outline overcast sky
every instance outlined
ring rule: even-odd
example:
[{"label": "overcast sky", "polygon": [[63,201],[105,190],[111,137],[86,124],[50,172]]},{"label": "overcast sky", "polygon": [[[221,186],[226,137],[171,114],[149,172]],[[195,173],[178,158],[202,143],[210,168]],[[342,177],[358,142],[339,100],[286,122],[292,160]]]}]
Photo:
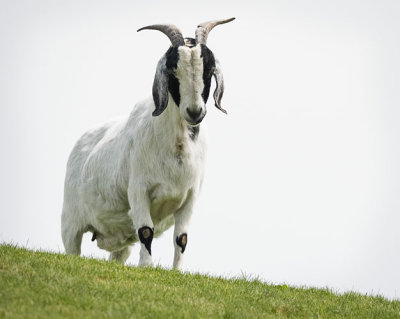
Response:
[{"label": "overcast sky", "polygon": [[[210,98],[205,121],[209,128],[209,149],[206,175],[202,193],[192,220],[185,260],[185,270],[228,276],[252,275],[271,283],[305,286],[329,287],[341,292],[351,290],[400,299],[400,125],[400,1],[247,1],[243,3],[207,1],[0,1],[0,189],[2,209],[0,215],[0,241],[13,242],[27,247],[64,252],[60,232],[60,217],[63,198],[63,183],[67,158],[76,140],[88,129],[117,116],[128,114],[137,101],[150,95],[156,64],[169,45],[169,40],[159,32],[136,33],[137,28],[154,23],[172,23],[178,25],[185,36],[193,37],[197,24],[212,19],[236,17],[235,22],[215,28],[209,35],[208,46],[221,62],[225,79],[224,108],[228,110],[227,116],[215,109]],[[172,230],[153,242],[154,261],[165,267],[171,267],[173,257]],[[87,234],[84,238],[82,249],[84,255],[105,258],[109,254],[100,250]],[[128,261],[135,266],[139,260],[137,246]]]}]

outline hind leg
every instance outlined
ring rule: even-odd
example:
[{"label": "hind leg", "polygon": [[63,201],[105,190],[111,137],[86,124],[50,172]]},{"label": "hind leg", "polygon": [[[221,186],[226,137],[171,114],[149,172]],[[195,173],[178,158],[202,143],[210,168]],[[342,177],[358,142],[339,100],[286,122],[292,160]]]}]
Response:
[{"label": "hind leg", "polygon": [[126,246],[120,250],[116,251],[110,253],[109,260],[110,261],[116,261],[120,263],[124,264],[130,255],[131,251],[131,246]]},{"label": "hind leg", "polygon": [[71,216],[64,211],[63,212],[61,222],[61,230],[63,243],[67,254],[71,254],[80,255],[81,249],[81,245],[82,239],[84,232],[75,225],[77,224],[71,221]]},{"label": "hind leg", "polygon": [[64,228],[62,232],[62,237],[65,249],[67,254],[71,254],[80,255],[81,251],[81,244],[83,235],[83,231],[64,230]]}]

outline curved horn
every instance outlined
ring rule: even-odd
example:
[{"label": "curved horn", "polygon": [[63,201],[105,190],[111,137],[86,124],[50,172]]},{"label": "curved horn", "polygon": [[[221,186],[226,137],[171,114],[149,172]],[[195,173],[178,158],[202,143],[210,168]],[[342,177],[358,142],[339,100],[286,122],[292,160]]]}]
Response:
[{"label": "curved horn", "polygon": [[223,20],[215,20],[206,22],[199,24],[196,30],[196,42],[200,44],[206,44],[208,35],[209,33],[215,26],[233,21],[236,18],[232,18]]},{"label": "curved horn", "polygon": [[173,47],[177,47],[183,45],[184,45],[184,39],[181,32],[175,25],[169,24],[155,24],[157,25],[152,25],[140,28],[136,31],[138,32],[142,30],[157,30],[162,32],[166,35],[167,35],[171,42]]}]

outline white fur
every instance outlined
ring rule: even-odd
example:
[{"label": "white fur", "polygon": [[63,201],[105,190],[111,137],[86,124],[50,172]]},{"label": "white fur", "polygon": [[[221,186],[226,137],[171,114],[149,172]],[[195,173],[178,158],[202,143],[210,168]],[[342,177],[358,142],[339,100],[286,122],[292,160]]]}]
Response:
[{"label": "white fur", "polygon": [[[79,254],[83,232],[96,231],[98,247],[111,252],[110,259],[125,262],[129,255],[131,245],[138,241],[137,229],[144,226],[154,227],[154,237],[158,236],[175,223],[174,240],[175,252],[173,266],[177,268],[181,267],[182,257],[181,248],[176,244],[175,239],[179,234],[186,233],[195,200],[198,196],[203,178],[206,148],[204,134],[205,124],[201,124],[200,133],[194,141],[190,138],[186,116],[186,108],[201,109],[205,112],[205,106],[201,96],[203,85],[202,77],[203,67],[199,46],[191,48],[179,47],[180,57],[176,75],[180,81],[181,104],[178,109],[170,95],[168,105],[162,114],[156,117],[151,116],[155,107],[152,97],[137,103],[128,117],[120,120],[109,123],[85,133],[79,140],[72,151],[67,165],[62,216],[62,237],[67,253]],[[142,243],[139,265],[152,265],[152,258]]]},{"label": "white fur", "polygon": [[187,116],[186,108],[188,107],[195,111],[201,109],[203,115],[205,112],[205,106],[201,94],[204,88],[203,78],[203,62],[200,56],[201,54],[200,45],[191,49],[182,45],[178,50],[180,58],[178,62],[177,74],[176,75],[180,82],[181,102],[181,113],[184,118]]}]

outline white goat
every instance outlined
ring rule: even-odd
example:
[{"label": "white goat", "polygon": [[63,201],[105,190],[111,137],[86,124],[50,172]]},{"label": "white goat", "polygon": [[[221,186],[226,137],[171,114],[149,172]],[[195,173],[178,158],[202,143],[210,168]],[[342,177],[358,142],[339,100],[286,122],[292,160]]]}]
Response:
[{"label": "white goat", "polygon": [[221,70],[213,54],[206,46],[207,35],[214,26],[234,20],[232,19],[211,21],[199,25],[196,31],[196,39],[184,38],[178,28],[172,25],[152,25],[138,30],[148,29],[159,30],[170,38],[172,45],[158,63],[153,86],[153,97],[136,104],[130,116],[120,121],[113,122],[87,132],[79,140],[72,151],[67,165],[62,216],[62,238],[67,253],[80,254],[82,237],[85,232],[93,232],[92,240],[97,240],[97,246],[111,252],[110,259],[124,263],[129,256],[131,245],[139,240],[141,244],[139,265],[152,265],[151,246],[153,236],[157,237],[174,224],[174,244],[175,250],[173,268],[180,268],[187,241],[188,226],[194,203],[199,194],[203,177],[206,148],[203,127],[200,131],[200,124],[206,113],[206,104],[209,94],[212,74],[217,81],[214,97],[216,107],[225,112],[220,105],[223,92],[223,82]]}]

